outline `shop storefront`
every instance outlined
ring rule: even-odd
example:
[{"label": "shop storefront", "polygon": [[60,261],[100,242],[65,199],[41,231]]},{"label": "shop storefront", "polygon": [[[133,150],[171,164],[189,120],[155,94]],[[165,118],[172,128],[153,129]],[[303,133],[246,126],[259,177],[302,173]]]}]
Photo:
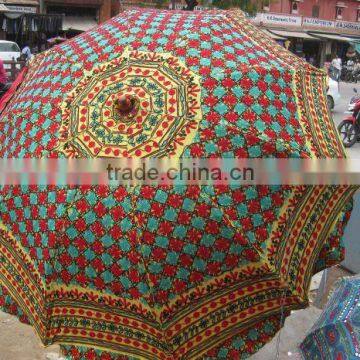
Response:
[{"label": "shop storefront", "polygon": [[70,38],[82,32],[87,31],[94,27],[98,25],[99,19],[99,6],[86,6],[79,4],[73,4],[72,6],[60,5],[52,5],[52,3],[46,3],[46,12],[53,15],[57,14],[63,16],[63,26],[62,28],[64,37]]},{"label": "shop storefront", "polygon": [[320,56],[322,49],[323,45],[322,40],[318,38],[311,35],[305,32],[297,31],[291,31],[270,29],[268,31],[275,35],[280,36],[288,40],[283,43],[286,48],[300,57],[305,58],[309,62],[316,66],[320,66],[321,62],[321,58]]},{"label": "shop storefront", "polygon": [[120,0],[44,0],[44,11],[48,14],[57,14],[63,16],[63,36],[69,38],[82,32],[87,31],[95,27],[99,24],[108,20],[120,12]]},{"label": "shop storefront", "polygon": [[360,42],[360,22],[351,22],[338,20],[334,21],[320,19],[293,15],[266,13],[259,13],[252,21],[262,29],[275,35],[283,37],[288,40],[284,42],[284,46],[299,56],[305,58],[317,66],[322,67],[326,61],[330,60],[337,54],[345,61],[354,54],[354,47],[352,43]]},{"label": "shop storefront", "polygon": [[33,50],[33,52],[44,50],[46,46],[46,40],[50,37],[58,35],[62,28],[62,16],[56,15],[49,15],[39,14],[37,6],[6,5],[2,4],[0,8],[0,38],[4,40],[8,40],[16,42],[21,47],[28,43]]},{"label": "shop storefront", "polygon": [[349,59],[356,60],[360,55],[355,51],[354,45],[359,41],[360,37],[343,36],[330,33],[314,32],[309,32],[312,36],[321,39],[325,44],[324,54],[326,61],[331,61],[335,56],[339,56],[345,64]]}]

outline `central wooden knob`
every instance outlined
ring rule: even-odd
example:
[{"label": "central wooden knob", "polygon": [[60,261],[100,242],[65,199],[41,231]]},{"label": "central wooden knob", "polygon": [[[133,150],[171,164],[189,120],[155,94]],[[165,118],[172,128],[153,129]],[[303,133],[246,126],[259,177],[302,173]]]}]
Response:
[{"label": "central wooden knob", "polygon": [[136,97],[129,95],[123,95],[116,100],[116,107],[119,113],[124,116],[129,116],[134,115],[137,111],[137,106],[138,102]]}]

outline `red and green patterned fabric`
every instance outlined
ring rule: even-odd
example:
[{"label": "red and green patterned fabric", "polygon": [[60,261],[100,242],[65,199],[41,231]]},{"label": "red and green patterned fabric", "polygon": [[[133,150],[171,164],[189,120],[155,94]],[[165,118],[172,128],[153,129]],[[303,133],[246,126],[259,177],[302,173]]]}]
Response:
[{"label": "red and green patterned fabric", "polygon": [[[3,186],[0,190],[0,306],[32,325],[45,345],[59,343],[71,359],[234,359],[248,357],[269,341],[282,326],[282,315],[308,305],[307,293],[312,273],[342,260],[343,251],[340,239],[351,210],[351,199],[356,188],[347,186],[98,186]],[[116,158],[133,157],[256,158],[261,157],[340,158],[346,156],[326,106],[326,75],[287,52],[246,20],[242,13],[237,11],[181,12],[146,10],[131,10],[90,31],[35,57],[4,106],[0,118],[0,158]],[[136,106],[130,114],[119,113],[119,97],[131,98]]]},{"label": "red and green patterned fabric", "polygon": [[307,360],[310,359],[318,360],[327,359],[356,359],[360,357],[360,276],[353,276],[355,277],[344,278],[340,280],[338,285],[327,304],[323,312],[303,341],[300,346],[302,358]]}]

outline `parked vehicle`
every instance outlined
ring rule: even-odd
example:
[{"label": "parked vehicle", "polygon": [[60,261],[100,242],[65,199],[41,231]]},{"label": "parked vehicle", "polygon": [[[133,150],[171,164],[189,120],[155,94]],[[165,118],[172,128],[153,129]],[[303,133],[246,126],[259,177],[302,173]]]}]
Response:
[{"label": "parked vehicle", "polygon": [[347,64],[342,67],[341,76],[341,80],[347,82],[353,82],[353,76],[354,66],[354,62],[349,63],[349,61]]},{"label": "parked vehicle", "polygon": [[333,79],[334,78],[329,77],[328,86],[327,96],[328,106],[330,110],[333,110],[334,108],[338,103],[341,97],[340,95],[339,88],[339,83]]},{"label": "parked vehicle", "polygon": [[360,141],[360,98],[358,98],[354,104],[353,107],[352,113],[343,120],[338,127],[338,130],[342,138],[343,143],[346,148],[350,147],[354,145],[358,141]]},{"label": "parked vehicle", "polygon": [[352,82],[358,83],[359,81],[360,83],[360,67],[358,66],[356,67],[355,67],[352,73]]},{"label": "parked vehicle", "polygon": [[359,94],[357,89],[355,88],[353,88],[354,94],[351,98],[348,106],[348,110],[344,113],[351,114],[352,114],[355,105],[358,100],[360,100],[360,94]]},{"label": "parked vehicle", "polygon": [[[10,61],[14,60],[16,61],[21,55],[21,51],[18,45],[14,42],[2,40],[0,40],[0,59],[4,61]],[[8,68],[8,65],[6,65],[5,68]]]}]

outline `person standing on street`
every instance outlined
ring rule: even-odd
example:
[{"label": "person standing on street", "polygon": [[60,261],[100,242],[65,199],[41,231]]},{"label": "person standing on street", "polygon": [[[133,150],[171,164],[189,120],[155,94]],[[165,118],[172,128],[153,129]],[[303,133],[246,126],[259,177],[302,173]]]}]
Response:
[{"label": "person standing on street", "polygon": [[30,60],[32,57],[32,53],[30,48],[28,44],[26,43],[24,47],[21,52],[22,56],[26,62]]},{"label": "person standing on street", "polygon": [[360,82],[360,62],[356,62],[353,67],[352,76],[353,79],[356,84],[359,80]]},{"label": "person standing on street", "polygon": [[339,83],[341,74],[342,66],[342,61],[341,59],[338,55],[334,57],[331,64],[333,68],[335,73],[336,79]]}]

